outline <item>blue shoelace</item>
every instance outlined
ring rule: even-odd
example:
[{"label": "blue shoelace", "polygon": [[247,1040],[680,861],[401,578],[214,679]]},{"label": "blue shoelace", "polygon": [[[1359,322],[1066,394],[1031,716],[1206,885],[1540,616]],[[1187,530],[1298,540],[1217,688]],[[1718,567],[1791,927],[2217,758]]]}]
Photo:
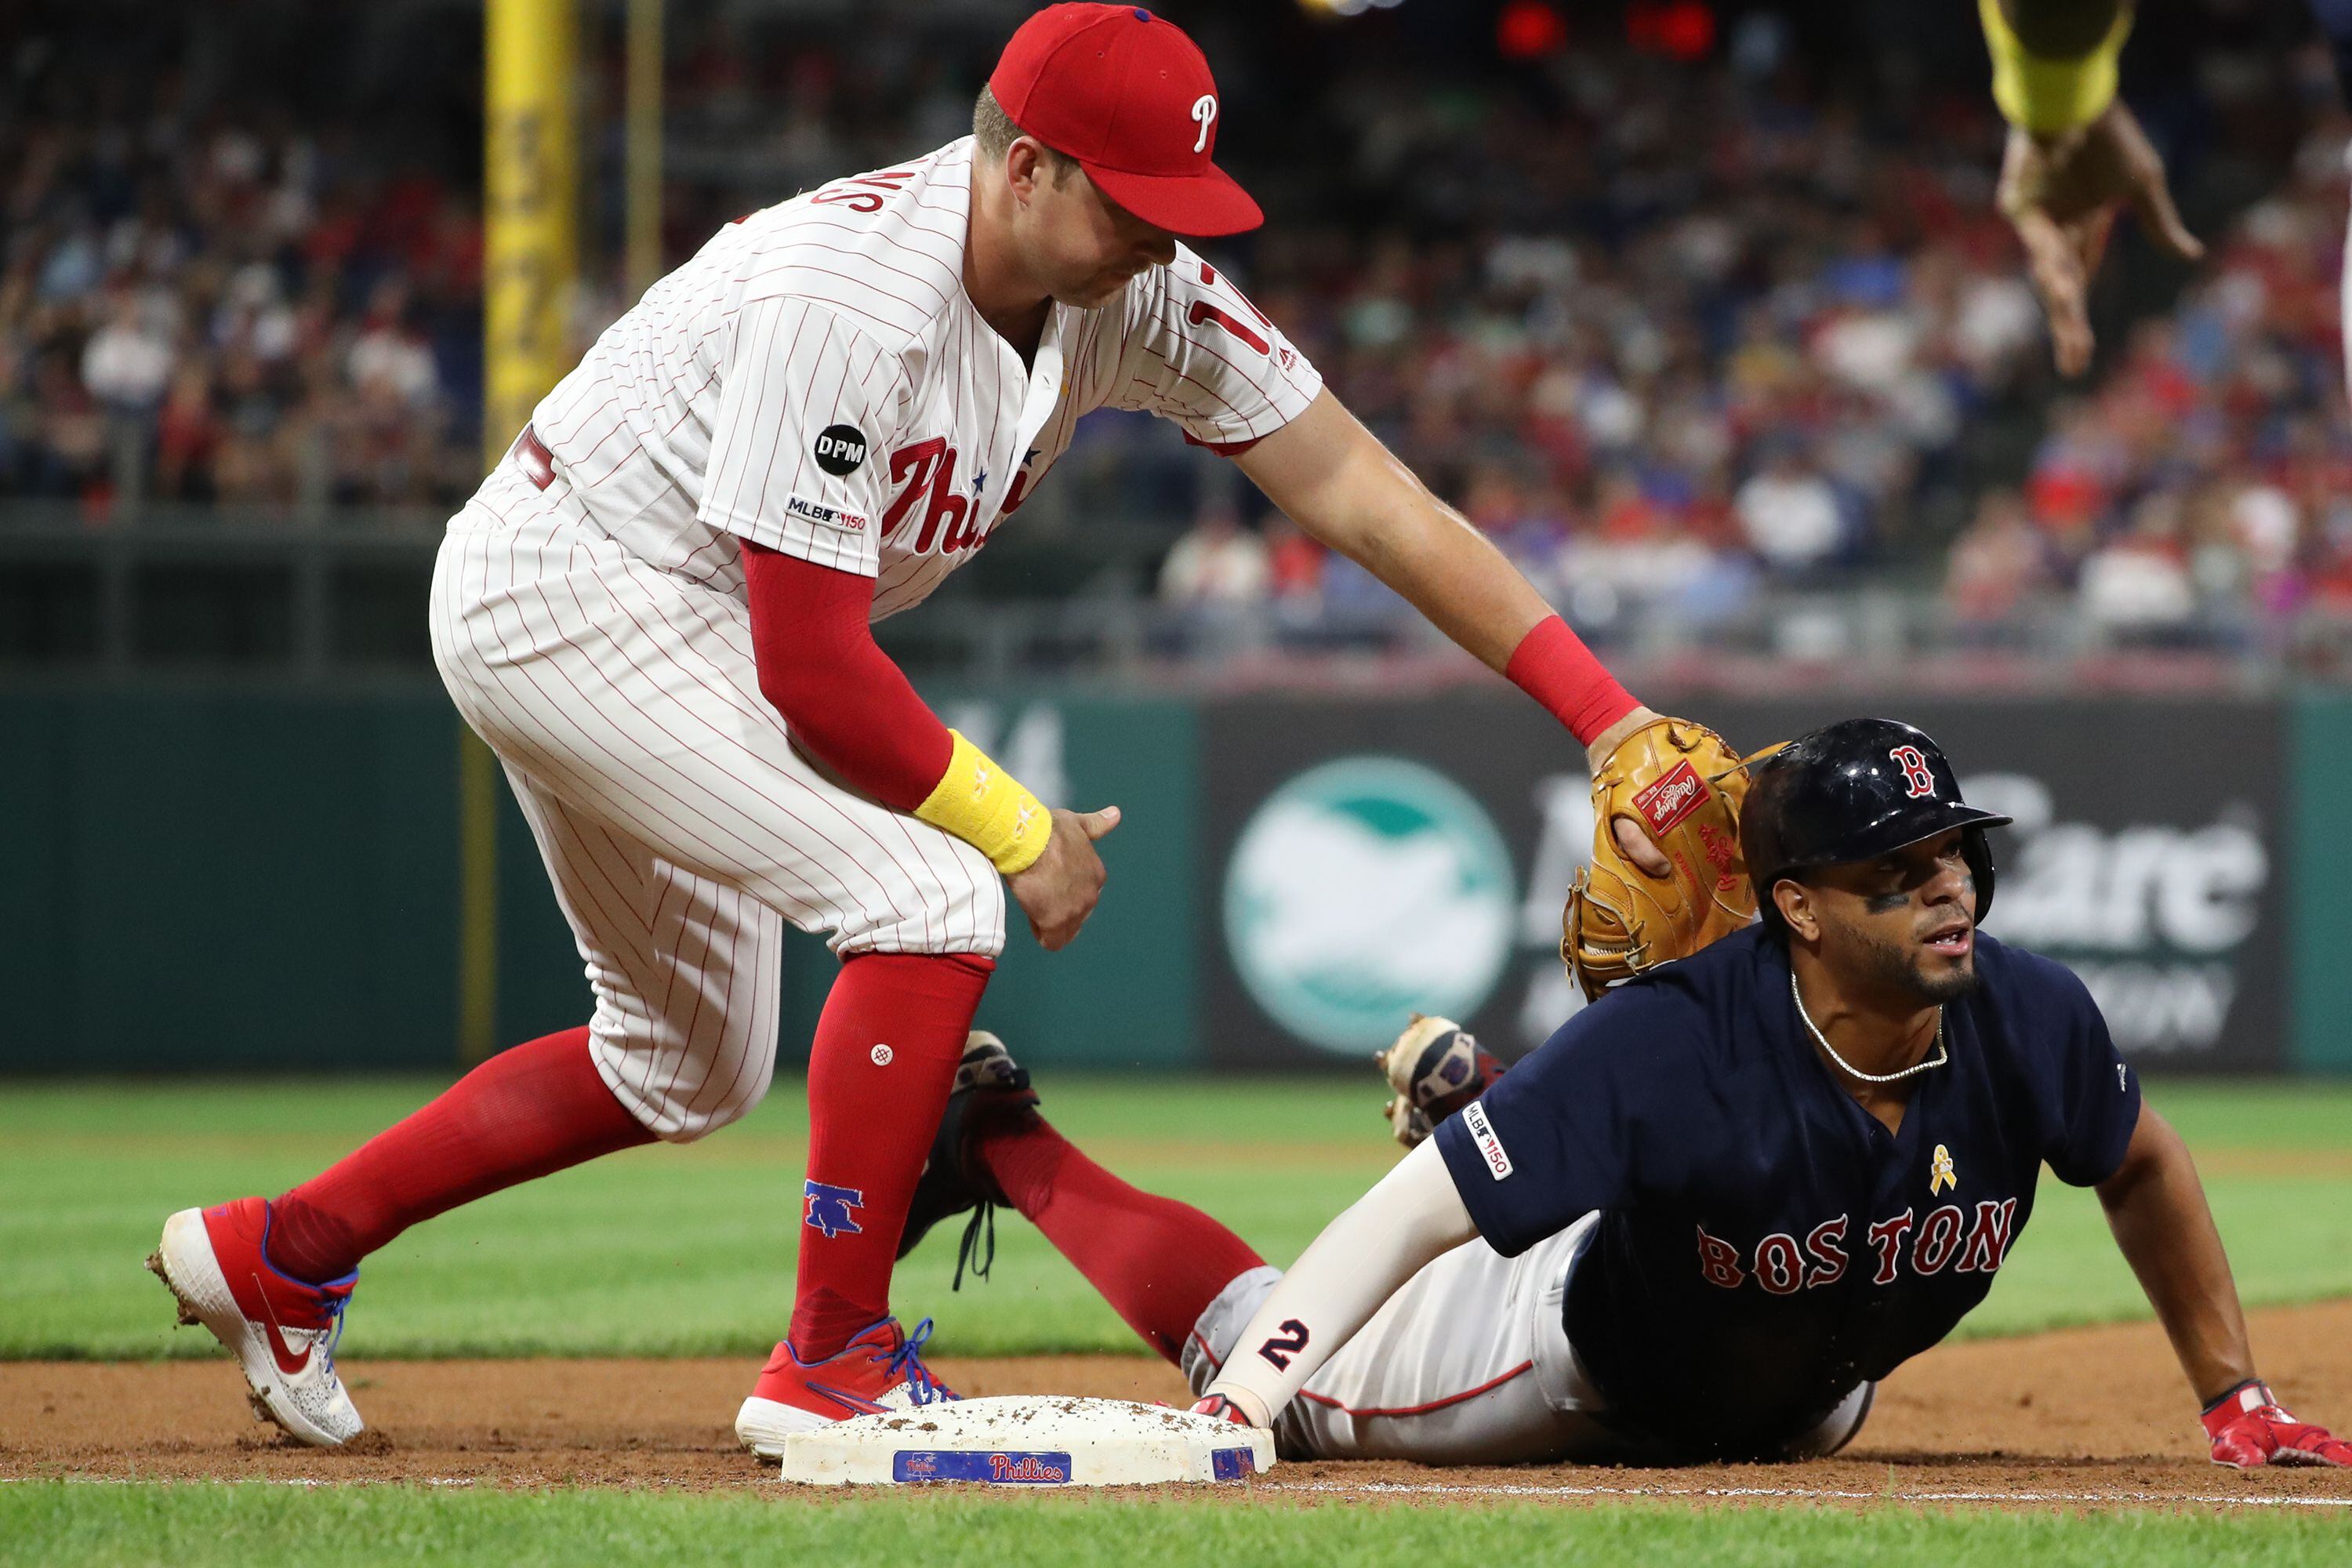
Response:
[{"label": "blue shoelace", "polygon": [[316,1352],[321,1359],[323,1369],[330,1379],[337,1378],[335,1357],[345,1325],[344,1316],[349,1304],[350,1295],[346,1294],[336,1300],[330,1310],[331,1329],[326,1338],[317,1343]]},{"label": "blue shoelace", "polygon": [[908,1333],[899,1347],[889,1355],[887,1365],[892,1375],[904,1377],[908,1386],[912,1403],[919,1406],[939,1402],[958,1400],[960,1396],[940,1385],[921,1362],[920,1350],[933,1331],[933,1320],[926,1316]]}]

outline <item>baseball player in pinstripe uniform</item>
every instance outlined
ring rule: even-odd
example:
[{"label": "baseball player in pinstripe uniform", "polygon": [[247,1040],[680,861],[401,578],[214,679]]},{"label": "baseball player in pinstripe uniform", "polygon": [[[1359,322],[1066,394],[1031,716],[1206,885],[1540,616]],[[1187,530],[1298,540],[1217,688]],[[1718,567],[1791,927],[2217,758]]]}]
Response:
[{"label": "baseball player in pinstripe uniform", "polygon": [[1220,102],[1206,60],[1181,31],[1140,7],[1070,4],[1039,11],[1013,37],[976,108],[974,135],[900,165],[841,180],[729,225],[603,334],[450,525],[430,597],[435,656],[460,712],[500,758],[551,875],[595,998],[587,1025],[509,1049],[324,1173],[282,1194],[173,1215],[152,1263],[182,1305],[238,1356],[261,1413],[308,1443],[342,1444],[362,1426],[332,1367],[332,1347],[361,1259],[413,1224],[500,1188],[649,1140],[692,1141],[745,1114],[768,1089],[777,1041],[779,957],[787,925],[825,935],[843,962],[811,1047],[811,1139],[792,1321],[737,1422],[755,1450],[825,1421],[946,1397],[890,1310],[888,1282],[901,1228],[1014,900],[1049,950],[1075,938],[1106,879],[1095,846],[1118,813],[1054,811],[934,715],[870,636],[870,622],[913,606],[1012,521],[1093,408],[1149,409],[1234,461],[1300,526],[1371,569],[1466,648],[1545,703],[1598,758],[1650,721],[1500,554],[1420,485],[1326,391],[1315,369],[1222,273],[1176,239],[1253,228],[1260,209],[1213,161]]}]

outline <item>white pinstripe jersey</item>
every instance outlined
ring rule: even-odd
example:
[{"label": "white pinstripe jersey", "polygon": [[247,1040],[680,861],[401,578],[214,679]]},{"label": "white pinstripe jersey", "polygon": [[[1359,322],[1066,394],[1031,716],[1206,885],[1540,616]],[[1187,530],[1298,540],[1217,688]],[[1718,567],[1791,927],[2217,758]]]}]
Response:
[{"label": "white pinstripe jersey", "polygon": [[1232,452],[1300,415],[1322,387],[1318,373],[1229,281],[1181,245],[1171,265],[1147,268],[1106,305],[1087,310],[1055,304],[1031,365],[989,327],[965,294],[961,279],[971,183],[969,137],[905,166],[847,178],[730,224],[616,321],[534,412],[534,429],[594,520],[626,549],[660,567],[740,593],[737,536],[829,566],[876,576],[875,619],[919,603],[1015,510],[1068,445],[1076,417],[1099,406],[1146,410],[1177,421],[1190,439]]}]

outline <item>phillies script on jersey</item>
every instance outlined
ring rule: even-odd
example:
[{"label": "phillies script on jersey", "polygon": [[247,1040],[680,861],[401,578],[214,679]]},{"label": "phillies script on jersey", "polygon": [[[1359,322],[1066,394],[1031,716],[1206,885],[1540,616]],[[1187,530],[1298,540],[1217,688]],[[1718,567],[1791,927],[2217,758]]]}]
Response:
[{"label": "phillies script on jersey", "polygon": [[1191,440],[1232,454],[1300,415],[1322,388],[1317,371],[1225,277],[1185,247],[1096,310],[1055,306],[1030,363],[984,322],[961,284],[971,196],[971,145],[968,137],[904,166],[844,179],[729,225],[617,321],[535,411],[533,428],[593,519],[627,550],[663,569],[740,593],[736,536],[823,564],[877,577],[876,619],[917,605],[1020,507],[1069,444],[1076,418],[1097,407],[1148,411],[1172,419]]}]

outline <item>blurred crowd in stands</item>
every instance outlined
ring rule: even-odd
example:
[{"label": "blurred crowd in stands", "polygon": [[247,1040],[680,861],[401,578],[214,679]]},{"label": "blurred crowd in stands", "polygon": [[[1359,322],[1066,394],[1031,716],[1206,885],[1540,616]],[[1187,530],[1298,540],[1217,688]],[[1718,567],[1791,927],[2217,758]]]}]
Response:
[{"label": "blurred crowd in stands", "polygon": [[6,248],[0,273],[0,493],[71,499],[98,520],[156,500],[268,509],[444,503],[477,482],[479,445],[470,413],[478,400],[481,237],[478,188],[365,157],[349,139],[181,100],[168,76],[99,112],[6,114],[0,136]]},{"label": "blurred crowd in stands", "polygon": [[[1268,235],[1252,278],[1262,303],[1315,356],[1344,400],[1581,624],[1605,626],[1626,603],[1667,603],[1701,620],[1732,613],[1763,584],[1822,584],[1906,553],[1963,478],[1963,440],[1972,422],[2020,405],[2045,355],[2038,310],[1990,199],[1995,127],[1989,108],[1957,99],[1885,128],[1801,85],[1768,18],[1750,18],[1717,68],[1696,72],[1642,58],[1579,62],[1549,118],[1506,97],[1466,106],[1439,92],[1367,91],[1351,102],[1350,142],[1366,149],[1358,177],[1399,190],[1397,227],[1370,241],[1331,232]],[[1318,579],[1297,565],[1266,583],[1378,605],[1351,566],[1331,563]],[[1277,529],[1268,554],[1297,550]]]},{"label": "blurred crowd in stands", "polygon": [[[1598,41],[1481,81],[1370,65],[1320,89],[1312,137],[1227,143],[1276,216],[1265,234],[1215,251],[1380,436],[1601,641],[1630,608],[1661,607],[1696,626],[1734,619],[1767,588],[1837,589],[1864,574],[1940,588],[1954,626],[1994,642],[2021,606],[2061,600],[2104,626],[2148,640],[2321,605],[2352,610],[2352,467],[2336,325],[2347,121],[2305,88],[2326,74],[2294,58],[2238,90],[2292,118],[2303,149],[2229,225],[2183,294],[2121,331],[2091,379],[2060,389],[2013,242],[1991,205],[2000,131],[1980,87],[1866,104],[1805,68],[1786,24],[1750,9],[1696,66]],[[167,501],[295,516],[337,507],[449,510],[478,481],[482,240],[477,170],[424,163],[358,129],[287,114],[164,68],[0,101],[0,496],[57,499],[95,525]],[[746,37],[734,10],[679,8],[672,23],[670,257],[678,258],[732,211],[959,135],[983,58],[905,48],[884,29],[814,47],[775,28]],[[1138,512],[1163,508],[1157,592],[1212,629],[1238,607],[1277,606],[1294,626],[1380,636],[1402,613],[1387,592],[1213,476],[1152,422],[1106,415],[1084,427],[1071,467],[1125,474]],[[626,301],[603,272],[584,281],[575,327],[583,343]],[[2200,133],[2225,149],[2246,116],[2213,113]],[[610,72],[588,83],[591,121],[610,122]]]},{"label": "blurred crowd in stands", "polygon": [[2116,359],[2084,393],[2055,402],[2021,487],[1990,489],[1948,558],[1947,597],[1962,625],[1993,629],[2031,595],[2072,590],[2078,611],[2095,624],[2151,642],[2218,633],[2246,637],[2305,607],[2352,615],[2352,427],[2347,427],[2339,287],[2346,239],[2346,121],[2338,115],[2313,133],[2282,186],[2247,210],[2210,247],[2206,261],[2174,309],[2137,322]]}]

